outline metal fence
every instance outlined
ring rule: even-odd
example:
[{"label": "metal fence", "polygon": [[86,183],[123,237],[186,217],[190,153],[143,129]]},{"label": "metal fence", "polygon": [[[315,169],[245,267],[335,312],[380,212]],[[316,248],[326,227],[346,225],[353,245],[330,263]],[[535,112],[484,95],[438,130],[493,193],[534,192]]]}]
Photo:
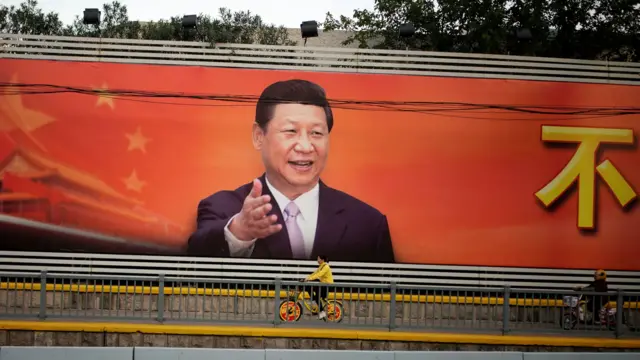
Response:
[{"label": "metal fence", "polygon": [[640,64],[629,62],[618,62],[501,55],[370,49],[303,47],[245,44],[231,44],[195,42],[52,36],[20,34],[0,34],[0,58],[37,59],[123,63],[199,66],[329,72],[461,77],[556,81],[636,85],[640,82]]},{"label": "metal fence", "polygon": [[[0,319],[74,319],[141,320],[157,322],[191,322],[248,324],[278,326],[295,326],[364,327],[421,331],[477,331],[503,333],[528,332],[579,334],[608,337],[635,336],[640,318],[640,293],[619,291],[607,293],[579,292],[535,289],[528,292],[514,292],[509,288],[451,288],[402,285],[340,284],[306,283],[276,280],[235,282],[230,280],[170,278],[161,275],[154,279],[142,278],[49,275],[44,271],[38,276],[19,274],[0,274]],[[326,303],[321,300],[327,317],[318,319],[317,303],[310,296],[314,290],[326,291]],[[603,302],[602,312],[594,316],[590,304]]]}]

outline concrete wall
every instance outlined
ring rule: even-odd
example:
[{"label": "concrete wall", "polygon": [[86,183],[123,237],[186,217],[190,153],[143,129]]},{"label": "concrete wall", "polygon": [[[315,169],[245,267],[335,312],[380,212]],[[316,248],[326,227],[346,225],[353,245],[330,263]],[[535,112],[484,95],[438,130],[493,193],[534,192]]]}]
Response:
[{"label": "concrete wall", "polygon": [[636,346],[630,349],[610,347],[547,346],[543,345],[500,345],[430,342],[403,341],[359,340],[316,338],[290,338],[247,336],[199,335],[181,335],[168,333],[164,334],[144,333],[88,332],[12,330],[0,330],[0,347],[9,346],[76,347],[117,347],[126,348],[137,347],[160,348],[169,347],[173,348],[270,349],[345,350],[374,351],[487,351],[544,352],[604,352],[615,353],[636,352],[640,349]]},{"label": "concrete wall", "polygon": [[196,360],[204,359],[218,360],[324,360],[328,359],[337,360],[566,360],[635,360],[640,359],[640,354],[610,354],[588,353],[534,353],[512,352],[408,352],[364,351],[300,350],[240,350],[218,349],[183,349],[161,348],[84,348],[1,347],[0,352],[0,360],[82,360],[86,359],[101,360]]}]

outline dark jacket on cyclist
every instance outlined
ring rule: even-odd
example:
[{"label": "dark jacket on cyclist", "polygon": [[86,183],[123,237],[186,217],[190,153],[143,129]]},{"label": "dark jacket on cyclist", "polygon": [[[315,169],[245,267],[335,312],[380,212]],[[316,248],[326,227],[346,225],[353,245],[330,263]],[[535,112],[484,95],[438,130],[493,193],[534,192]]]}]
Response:
[{"label": "dark jacket on cyclist", "polygon": [[[606,279],[606,272],[603,270],[597,270],[594,274],[594,280],[590,284],[585,287],[580,288],[580,290],[588,292],[607,293],[608,291],[608,285]],[[595,319],[599,319],[601,308],[611,300],[608,295],[587,295],[587,310],[591,312]]]}]

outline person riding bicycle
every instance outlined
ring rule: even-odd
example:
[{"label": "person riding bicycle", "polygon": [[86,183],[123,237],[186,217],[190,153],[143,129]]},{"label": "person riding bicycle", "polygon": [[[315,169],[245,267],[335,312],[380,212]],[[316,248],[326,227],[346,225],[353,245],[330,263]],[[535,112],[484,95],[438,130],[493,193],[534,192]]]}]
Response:
[{"label": "person riding bicycle", "polygon": [[[317,259],[319,266],[313,273],[306,277],[303,281],[308,282],[312,281],[317,282],[328,284],[333,284],[333,278],[331,269],[328,263],[328,258],[324,255],[319,255]],[[312,294],[312,299],[315,299],[319,307],[319,311],[318,318],[323,319],[326,315],[323,304],[323,300],[327,298],[327,287],[313,286],[311,290]]]},{"label": "person riding bicycle", "polygon": [[[588,285],[584,287],[577,287],[573,289],[577,291],[582,291],[602,293],[608,293],[607,275],[605,271],[601,269],[594,271],[594,281]],[[602,307],[610,301],[609,296],[605,295],[597,295],[592,297],[592,300],[587,302],[587,310],[591,312],[596,320],[599,319]]]}]

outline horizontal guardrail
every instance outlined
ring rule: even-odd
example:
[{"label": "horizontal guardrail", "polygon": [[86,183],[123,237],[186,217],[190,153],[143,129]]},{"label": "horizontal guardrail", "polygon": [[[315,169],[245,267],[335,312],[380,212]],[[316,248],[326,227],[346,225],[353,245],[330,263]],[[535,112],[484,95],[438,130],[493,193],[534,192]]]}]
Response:
[{"label": "horizontal guardrail", "polygon": [[279,46],[244,44],[218,44],[212,45],[207,43],[51,36],[14,34],[0,34],[0,58],[39,59],[169,65],[185,65],[242,68],[355,73],[466,77],[579,82],[635,85],[640,84],[640,65],[636,63],[490,55],[412,51],[400,51],[336,48]]},{"label": "horizontal guardrail", "polygon": [[[278,326],[303,326],[367,327],[394,329],[498,332],[502,334],[517,332],[542,332],[612,336],[635,335],[640,319],[640,293],[618,291],[609,293],[573,292],[550,290],[522,293],[513,291],[509,288],[468,288],[412,286],[338,283],[332,284],[315,284],[276,280],[239,282],[217,279],[190,279],[186,284],[184,279],[159,276],[152,280],[145,278],[133,278],[125,279],[89,276],[52,276],[43,271],[39,276],[29,277],[0,273],[0,319],[80,319],[171,321],[238,323]],[[318,320],[318,302],[311,295],[314,290],[327,292],[324,308],[327,317]],[[600,300],[604,309],[599,320],[589,310],[588,304]]]}]

